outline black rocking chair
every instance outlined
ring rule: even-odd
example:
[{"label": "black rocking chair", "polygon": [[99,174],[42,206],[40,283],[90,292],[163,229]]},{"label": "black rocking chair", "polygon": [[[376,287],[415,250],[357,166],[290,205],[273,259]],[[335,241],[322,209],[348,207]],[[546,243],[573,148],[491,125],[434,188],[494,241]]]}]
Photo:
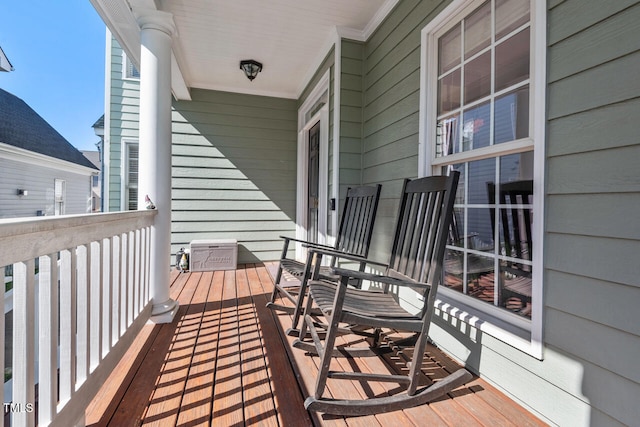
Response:
[{"label": "black rocking chair", "polygon": [[[323,266],[313,270],[312,262],[313,254],[309,251],[306,262],[301,262],[287,257],[290,242],[301,242],[306,248],[323,248],[367,258],[381,190],[381,185],[349,188],[346,196],[337,238],[334,246],[327,246],[282,236],[284,243],[281,258],[274,282],[274,288],[270,302],[266,304],[269,308],[293,314],[292,325],[287,334],[297,335],[297,326],[302,310],[302,306],[308,282],[315,270],[316,278],[335,279],[335,275],[331,274],[331,268],[336,266],[337,258],[333,257],[328,266]],[[292,284],[285,283],[283,271],[301,280]],[[279,295],[284,299],[289,300],[292,305],[277,304],[276,301]],[[364,269],[364,262],[360,267]]]},{"label": "black rocking chair", "polygon": [[[309,282],[309,293],[299,339],[293,342],[294,347],[319,355],[320,366],[314,393],[304,401],[306,409],[337,415],[361,415],[392,411],[427,403],[470,381],[473,376],[463,368],[425,388],[421,388],[419,381],[438,286],[442,278],[442,266],[459,174],[454,172],[449,176],[437,176],[405,181],[389,262],[383,275],[337,268],[332,271],[341,277],[335,282],[313,280]],[[335,371],[330,371],[331,357],[378,356],[384,351],[379,342],[381,328],[415,333],[415,346],[407,375],[375,373]],[[390,396],[373,397],[365,400],[349,400],[323,397],[328,378],[364,381],[379,381],[396,382],[407,388],[404,392]],[[389,291],[409,286],[423,297],[421,312],[414,314],[406,311]],[[344,334],[359,334],[363,332],[374,339],[372,345],[351,347],[337,346],[336,336]],[[351,278],[370,281],[383,287],[383,291],[364,290],[346,286]],[[319,257],[332,253],[319,249],[311,249]],[[320,309],[322,316],[315,315],[314,304]],[[365,261],[356,257],[347,257],[354,261]],[[380,263],[366,262],[375,266]]]}]

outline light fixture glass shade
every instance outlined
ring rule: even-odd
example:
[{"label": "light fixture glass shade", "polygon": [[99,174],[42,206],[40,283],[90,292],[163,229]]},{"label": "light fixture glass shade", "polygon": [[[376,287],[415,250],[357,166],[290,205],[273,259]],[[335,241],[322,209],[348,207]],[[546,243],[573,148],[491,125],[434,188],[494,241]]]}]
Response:
[{"label": "light fixture glass shade", "polygon": [[254,60],[242,60],[240,63],[240,67],[244,72],[248,79],[252,81],[256,77],[258,73],[262,71],[262,64]]}]

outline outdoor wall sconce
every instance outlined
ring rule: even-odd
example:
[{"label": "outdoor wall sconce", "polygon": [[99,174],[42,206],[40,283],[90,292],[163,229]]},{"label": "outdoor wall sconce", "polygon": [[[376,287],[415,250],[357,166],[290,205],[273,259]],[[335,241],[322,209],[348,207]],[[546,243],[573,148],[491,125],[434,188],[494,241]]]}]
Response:
[{"label": "outdoor wall sconce", "polygon": [[20,196],[26,196],[28,195],[28,191],[24,189],[18,189],[17,191],[17,195]]},{"label": "outdoor wall sconce", "polygon": [[241,60],[240,63],[240,69],[242,69],[249,80],[252,81],[254,80],[258,73],[262,71],[262,64],[254,60]]}]

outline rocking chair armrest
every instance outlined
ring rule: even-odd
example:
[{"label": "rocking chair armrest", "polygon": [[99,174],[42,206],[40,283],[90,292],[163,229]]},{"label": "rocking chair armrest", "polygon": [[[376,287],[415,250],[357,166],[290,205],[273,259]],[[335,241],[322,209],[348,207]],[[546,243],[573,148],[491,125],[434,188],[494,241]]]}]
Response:
[{"label": "rocking chair armrest", "polygon": [[303,244],[303,246],[312,248],[313,247],[323,248],[330,249],[334,249],[334,247],[322,244],[307,241],[291,237],[283,236],[281,234],[280,238],[286,241],[291,241],[301,243]]},{"label": "rocking chair armrest", "polygon": [[310,245],[304,245],[302,246],[308,248],[309,252],[316,253],[323,255],[333,256],[338,258],[361,263],[368,265],[373,265],[385,268],[387,268],[387,264],[382,263],[368,259],[364,257],[331,248],[327,248],[317,247]]},{"label": "rocking chair armrest", "polygon": [[336,267],[332,268],[333,273],[343,277],[347,276],[347,277],[381,283],[390,285],[403,286],[427,289],[431,288],[431,285],[424,283],[383,275],[381,275]]}]

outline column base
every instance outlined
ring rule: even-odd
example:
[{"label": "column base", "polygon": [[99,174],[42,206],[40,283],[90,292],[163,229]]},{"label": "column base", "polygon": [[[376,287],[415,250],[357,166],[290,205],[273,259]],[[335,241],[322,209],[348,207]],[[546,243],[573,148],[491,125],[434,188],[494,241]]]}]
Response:
[{"label": "column base", "polygon": [[170,299],[165,302],[153,305],[150,320],[154,323],[158,324],[167,323],[171,323],[175,317],[179,307],[179,303],[174,300]]}]

